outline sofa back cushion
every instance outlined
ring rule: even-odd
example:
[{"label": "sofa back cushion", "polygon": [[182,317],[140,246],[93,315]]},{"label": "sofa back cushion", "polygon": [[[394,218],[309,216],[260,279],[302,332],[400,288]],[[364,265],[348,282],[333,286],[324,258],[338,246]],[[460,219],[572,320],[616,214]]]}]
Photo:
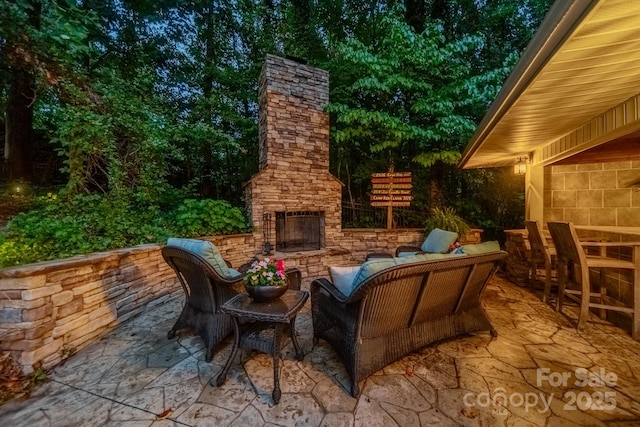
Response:
[{"label": "sofa back cushion", "polygon": [[227,278],[234,278],[241,274],[235,270],[231,271],[224,260],[217,247],[208,241],[195,239],[173,238],[169,238],[166,245],[179,247],[197,254],[203,257],[216,271],[221,276]]},{"label": "sofa back cushion", "polygon": [[465,255],[463,254],[458,254],[458,255],[450,253],[445,254],[435,253],[419,253],[419,254],[401,257],[391,258],[381,258],[368,260],[361,265],[354,278],[352,285],[352,289],[373,275],[381,271],[391,267],[400,265],[427,261],[447,258],[453,256]]},{"label": "sofa back cushion", "polygon": [[353,287],[355,277],[360,269],[360,266],[350,266],[346,267],[330,267],[329,272],[331,281],[336,288],[342,293],[347,296],[351,294]]},{"label": "sofa back cushion", "polygon": [[458,239],[458,234],[455,232],[448,231],[437,228],[434,228],[429,234],[421,246],[421,251],[429,253],[440,253],[444,254],[449,252],[450,246]]},{"label": "sofa back cushion", "polygon": [[500,245],[498,241],[489,241],[478,244],[474,244],[464,245],[458,248],[463,253],[469,255],[473,255],[500,251]]}]

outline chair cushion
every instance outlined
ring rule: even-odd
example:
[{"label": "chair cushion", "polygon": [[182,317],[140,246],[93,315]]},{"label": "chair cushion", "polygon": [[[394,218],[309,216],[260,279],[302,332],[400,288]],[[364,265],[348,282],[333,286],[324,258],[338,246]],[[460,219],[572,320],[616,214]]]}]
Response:
[{"label": "chair cushion", "polygon": [[489,241],[478,244],[463,245],[460,249],[461,249],[463,253],[470,255],[480,254],[500,251],[500,244],[496,241]]},{"label": "chair cushion", "polygon": [[345,295],[348,296],[350,295],[353,289],[353,285],[355,277],[359,270],[361,266],[351,266],[347,267],[330,267],[329,271],[330,275],[331,281],[338,290]]},{"label": "chair cushion", "polygon": [[458,239],[458,234],[455,232],[448,231],[437,228],[434,228],[429,234],[423,243],[420,249],[424,252],[433,253],[448,253],[450,246]]},{"label": "chair cushion", "polygon": [[184,249],[188,250],[201,256],[210,263],[215,270],[223,277],[230,278],[234,278],[238,276],[229,270],[229,268],[220,253],[217,247],[208,241],[195,239],[169,238],[167,241],[167,245],[180,247]]}]

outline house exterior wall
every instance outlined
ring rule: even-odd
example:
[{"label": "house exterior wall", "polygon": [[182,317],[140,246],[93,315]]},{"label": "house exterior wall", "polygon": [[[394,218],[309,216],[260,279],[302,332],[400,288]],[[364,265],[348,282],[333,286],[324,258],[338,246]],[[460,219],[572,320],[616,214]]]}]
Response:
[{"label": "house exterior wall", "polygon": [[622,162],[582,164],[572,165],[548,166],[544,168],[544,223],[551,221],[565,221],[572,222],[576,225],[634,227],[640,227],[640,161],[624,161]]}]

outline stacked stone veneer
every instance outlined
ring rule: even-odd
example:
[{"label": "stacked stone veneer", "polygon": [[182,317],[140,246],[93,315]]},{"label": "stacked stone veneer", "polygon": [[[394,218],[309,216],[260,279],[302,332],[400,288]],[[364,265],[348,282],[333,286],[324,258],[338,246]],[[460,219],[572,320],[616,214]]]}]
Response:
[{"label": "stacked stone veneer", "polygon": [[[48,369],[57,364],[72,352],[89,344],[119,324],[133,317],[152,306],[177,296],[182,297],[183,292],[173,272],[163,260],[158,245],[146,245],[137,247],[75,257],[63,260],[40,263],[0,270],[0,351],[9,352],[27,373],[39,364]],[[248,235],[212,239],[232,265],[239,265],[251,258],[253,251],[253,237]]]},{"label": "stacked stone veneer", "polygon": [[625,161],[619,162],[550,166],[544,168],[544,221],[567,221],[579,225],[634,227],[640,227],[640,161]]},{"label": "stacked stone veneer", "polygon": [[[0,269],[0,352],[9,352],[29,373],[37,364],[47,368],[55,366],[70,354],[92,343],[117,326],[146,310],[171,298],[184,298],[182,290],[173,272],[164,261],[157,244],[79,256],[68,259]],[[300,268],[303,279],[303,288],[308,290],[311,280],[320,277],[328,277],[329,266],[361,265],[369,252],[394,252],[399,245],[418,245],[425,239],[422,230],[353,229],[344,231],[338,247],[317,251],[281,254],[288,266]],[[256,255],[254,236],[249,234],[209,237],[220,250],[224,258],[237,267],[249,261]],[[480,231],[474,229],[463,241],[474,243],[479,241]]]},{"label": "stacked stone veneer", "polygon": [[272,216],[270,227],[271,242],[275,247],[275,212],[303,211],[322,212],[324,225],[321,237],[321,248],[337,246],[341,228],[341,201],[342,185],[329,171],[329,115],[323,111],[329,100],[329,73],[285,58],[267,55],[261,74],[259,96],[260,144],[259,173],[250,180],[245,189],[245,198],[249,214],[254,226],[257,252],[262,248],[264,229],[263,214],[268,213]]}]

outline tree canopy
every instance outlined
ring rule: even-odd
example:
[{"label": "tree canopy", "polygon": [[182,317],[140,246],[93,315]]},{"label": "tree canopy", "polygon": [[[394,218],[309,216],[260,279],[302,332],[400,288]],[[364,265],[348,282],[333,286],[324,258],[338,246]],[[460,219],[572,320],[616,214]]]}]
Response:
[{"label": "tree canopy", "polygon": [[180,1],[14,0],[0,5],[0,107],[3,111],[4,158],[11,178],[38,184],[56,183],[69,201],[77,194],[134,194],[141,200],[160,202],[178,191],[197,197],[225,199],[239,206],[244,183],[257,171],[258,130],[257,81],[266,53],[299,57],[330,72],[330,97],[332,170],[345,184],[350,200],[366,201],[370,172],[386,170],[388,166],[416,171],[416,205],[425,209],[442,206],[444,199],[477,226],[498,217],[478,194],[479,189],[495,185],[500,174],[489,171],[466,172],[455,169],[463,147],[550,6],[551,0],[356,0],[272,0]]}]

